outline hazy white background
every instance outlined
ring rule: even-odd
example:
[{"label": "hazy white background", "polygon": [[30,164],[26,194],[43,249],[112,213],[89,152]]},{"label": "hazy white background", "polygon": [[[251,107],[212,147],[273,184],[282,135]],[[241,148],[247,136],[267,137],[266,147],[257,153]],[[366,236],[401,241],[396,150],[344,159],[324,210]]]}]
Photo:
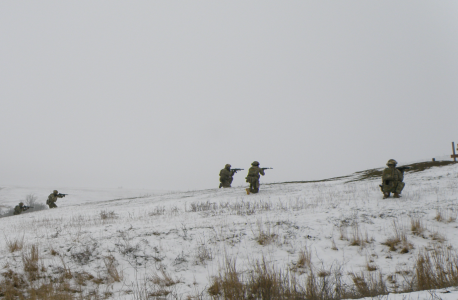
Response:
[{"label": "hazy white background", "polygon": [[[234,1],[0,1],[0,185],[47,186],[151,188],[156,189],[197,189],[218,187],[218,172],[227,163],[247,169],[253,160],[259,160],[264,167],[273,167],[261,181],[265,182],[318,179],[347,174],[358,170],[383,166],[388,159],[394,158],[401,162],[451,153],[450,141],[458,141],[458,1]],[[245,172],[236,175],[235,185],[243,184]]]}]

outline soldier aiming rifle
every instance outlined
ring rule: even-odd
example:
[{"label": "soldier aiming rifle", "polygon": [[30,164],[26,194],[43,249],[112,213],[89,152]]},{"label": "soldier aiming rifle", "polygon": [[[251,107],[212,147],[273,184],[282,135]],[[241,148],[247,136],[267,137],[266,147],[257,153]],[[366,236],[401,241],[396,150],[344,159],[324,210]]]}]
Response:
[{"label": "soldier aiming rifle", "polygon": [[47,204],[49,208],[57,208],[56,202],[58,198],[62,198],[69,194],[62,194],[57,192],[59,191],[55,190],[54,190],[52,194],[49,195],[46,204]]},{"label": "soldier aiming rifle", "polygon": [[248,172],[248,174],[246,178],[246,182],[250,184],[250,188],[246,188],[247,196],[251,193],[258,193],[259,191],[260,184],[259,179],[260,179],[260,175],[264,176],[265,174],[264,170],[270,169],[274,169],[272,168],[261,168],[259,167],[259,163],[258,161],[254,161]]},{"label": "soldier aiming rifle", "polygon": [[245,170],[237,168],[231,169],[231,165],[230,164],[226,164],[224,169],[221,170],[219,175],[220,177],[220,183],[219,188],[230,188],[233,180],[233,175],[237,173],[237,171]]},{"label": "soldier aiming rifle", "polygon": [[32,208],[34,207],[26,206],[25,206],[23,202],[20,202],[14,209],[13,215],[18,215],[27,210],[31,208]]}]

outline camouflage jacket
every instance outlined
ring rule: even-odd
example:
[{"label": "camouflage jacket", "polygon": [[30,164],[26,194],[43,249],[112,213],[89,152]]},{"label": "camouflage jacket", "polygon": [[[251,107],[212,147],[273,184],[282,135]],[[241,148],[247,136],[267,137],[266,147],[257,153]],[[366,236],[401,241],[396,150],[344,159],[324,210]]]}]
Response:
[{"label": "camouflage jacket", "polygon": [[233,176],[233,171],[229,170],[228,170],[225,168],[221,170],[219,174],[221,180],[225,180],[223,181],[230,180]]},{"label": "camouflage jacket", "polygon": [[48,199],[46,203],[47,204],[49,205],[51,203],[55,203],[57,200],[57,198],[63,198],[63,196],[59,196],[59,194],[55,195],[56,194],[52,193],[48,196]]},{"label": "camouflage jacket", "polygon": [[254,177],[258,179],[260,178],[260,174],[264,176],[265,174],[263,169],[258,167],[259,166],[253,166],[248,170],[248,174],[247,177]]},{"label": "camouflage jacket", "polygon": [[386,181],[403,181],[403,173],[394,167],[388,167],[383,170],[382,176],[382,180],[385,184]]},{"label": "camouflage jacket", "polygon": [[22,213],[23,211],[23,210],[18,204],[14,209],[14,215],[18,215]]}]

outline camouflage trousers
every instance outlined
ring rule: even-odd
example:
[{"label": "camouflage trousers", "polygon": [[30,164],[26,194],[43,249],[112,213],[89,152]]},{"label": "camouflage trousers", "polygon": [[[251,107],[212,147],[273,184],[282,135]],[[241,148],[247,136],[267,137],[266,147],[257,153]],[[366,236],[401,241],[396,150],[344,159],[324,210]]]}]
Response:
[{"label": "camouflage trousers", "polygon": [[260,185],[259,178],[255,177],[248,176],[247,178],[246,176],[246,183],[247,181],[250,185],[250,193],[258,193]]},{"label": "camouflage trousers", "polygon": [[387,183],[383,183],[382,188],[383,192],[386,193],[394,193],[401,194],[402,191],[405,186],[405,183],[401,181],[391,181]]},{"label": "camouflage trousers", "polygon": [[55,203],[51,202],[48,204],[48,205],[50,209],[53,208],[57,208],[57,205]]},{"label": "camouflage trousers", "polygon": [[231,186],[231,181],[219,181],[221,182],[220,187],[226,188],[230,188]]},{"label": "camouflage trousers", "polygon": [[232,178],[228,180],[222,179],[220,177],[220,187],[226,188],[230,188],[231,186],[231,184],[233,180]]}]

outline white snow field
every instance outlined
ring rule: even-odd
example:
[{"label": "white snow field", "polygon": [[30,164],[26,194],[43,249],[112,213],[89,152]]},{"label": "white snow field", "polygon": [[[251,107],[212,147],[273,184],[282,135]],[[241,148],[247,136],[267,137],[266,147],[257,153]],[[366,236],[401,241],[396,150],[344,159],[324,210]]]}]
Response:
[{"label": "white snow field", "polygon": [[[400,199],[383,199],[379,187],[380,177],[364,176],[375,170],[318,182],[263,184],[269,176],[262,177],[259,194],[246,195],[244,187],[181,192],[78,189],[58,190],[71,195],[57,201],[58,209],[49,209],[0,218],[2,233],[0,237],[0,298],[22,295],[22,299],[106,299],[212,299],[239,299],[233,295],[224,296],[214,283],[217,276],[234,265],[241,280],[249,278],[255,269],[264,261],[271,272],[281,274],[299,287],[311,290],[330,289],[329,296],[315,295],[315,299],[331,299],[332,290],[339,286],[355,291],[354,296],[367,296],[365,289],[386,291],[380,299],[458,299],[458,290],[452,287],[419,291],[414,291],[422,287],[442,287],[441,282],[455,282],[458,278],[457,268],[458,230],[457,214],[458,190],[458,164],[450,164],[417,172],[405,172],[406,187]],[[3,208],[11,207],[34,192],[43,204],[51,190],[2,186],[0,200]],[[421,257],[435,265],[427,273],[441,277],[438,283],[432,284],[421,276],[419,261]],[[34,297],[34,293],[50,294],[44,298]],[[254,295],[252,299],[279,299]],[[67,295],[53,298],[53,293]]]}]

